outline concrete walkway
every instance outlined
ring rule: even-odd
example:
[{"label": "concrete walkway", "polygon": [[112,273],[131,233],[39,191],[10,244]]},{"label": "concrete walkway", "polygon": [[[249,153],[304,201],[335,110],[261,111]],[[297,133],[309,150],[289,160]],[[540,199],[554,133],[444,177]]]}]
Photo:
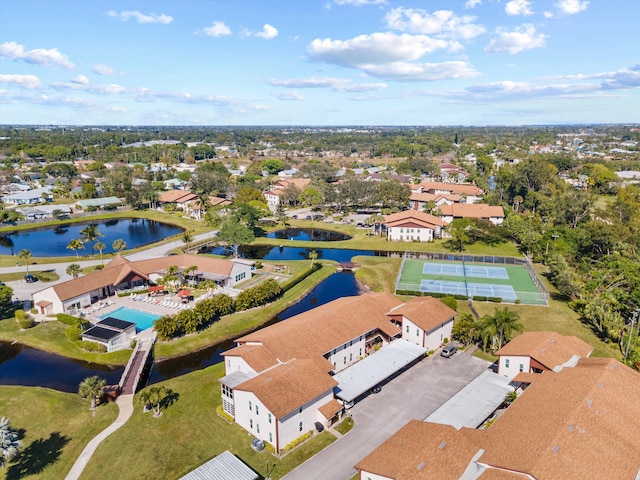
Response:
[{"label": "concrete walkway", "polygon": [[119,414],[117,418],[111,425],[101,432],[88,443],[65,478],[65,480],[78,480],[84,469],[95,451],[102,441],[125,424],[133,413],[133,393],[126,395],[121,395],[115,400],[119,408]]}]

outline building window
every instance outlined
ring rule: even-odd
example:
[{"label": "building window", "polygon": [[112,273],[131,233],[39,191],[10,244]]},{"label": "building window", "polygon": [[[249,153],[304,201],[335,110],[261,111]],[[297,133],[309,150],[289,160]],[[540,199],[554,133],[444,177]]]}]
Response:
[{"label": "building window", "polygon": [[419,328],[416,328],[416,336],[419,336]]},{"label": "building window", "polygon": [[352,353],[350,353],[349,358],[350,363],[352,360]]},{"label": "building window", "polygon": [[269,432],[269,442],[272,443],[273,443],[272,436],[272,432]]},{"label": "building window", "polygon": [[303,422],[301,422],[303,421],[299,422],[299,431],[302,432],[303,430]]},{"label": "building window", "polygon": [[231,363],[230,359],[227,359],[227,366],[230,367],[231,367]]},{"label": "building window", "polygon": [[359,351],[359,356],[362,356],[362,348],[360,348]]},{"label": "building window", "polygon": [[272,422],[272,417],[270,413],[268,413],[268,421],[270,425]]},{"label": "building window", "polygon": [[508,358],[505,361],[505,368],[509,368],[509,364],[510,362]]},{"label": "building window", "polygon": [[408,324],[406,327],[406,332],[409,333],[410,328]]},{"label": "building window", "polygon": [[344,356],[343,360],[343,364],[346,365],[346,356]]},{"label": "building window", "polygon": [[233,399],[233,390],[229,387],[225,385],[222,385],[222,394],[227,397]]},{"label": "building window", "polygon": [[256,415],[259,415],[259,407],[257,404],[255,410]]},{"label": "building window", "polygon": [[299,409],[299,413],[301,414],[303,409],[302,408],[301,406]]},{"label": "building window", "polygon": [[335,370],[336,367],[336,362],[333,362],[333,366]]},{"label": "building window", "polygon": [[524,366],[525,365],[521,364],[519,366],[519,372],[523,372],[524,370]]},{"label": "building window", "polygon": [[256,430],[258,434],[260,433],[260,429],[259,424],[256,424]]},{"label": "building window", "polygon": [[252,403],[253,402],[249,401],[249,410],[252,411]]},{"label": "building window", "polygon": [[254,420],[250,419],[250,429],[253,429],[253,421]]}]

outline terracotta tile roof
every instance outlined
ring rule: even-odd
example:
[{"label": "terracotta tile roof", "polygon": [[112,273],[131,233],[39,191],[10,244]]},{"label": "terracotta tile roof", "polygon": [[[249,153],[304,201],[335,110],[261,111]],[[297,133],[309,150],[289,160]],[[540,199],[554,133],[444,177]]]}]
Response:
[{"label": "terracotta tile roof", "polygon": [[338,413],[342,410],[343,406],[338,403],[334,398],[328,402],[320,407],[318,410],[326,419],[330,420]]},{"label": "terracotta tile roof", "polygon": [[296,359],[266,371],[260,375],[237,386],[234,390],[251,391],[264,404],[266,408],[278,418],[282,417],[323,394],[331,391],[338,383],[322,369],[317,366],[312,360],[304,359]]},{"label": "terracotta tile roof", "polygon": [[197,271],[222,274],[227,276],[230,275],[233,265],[233,261],[197,255],[182,254],[180,255],[166,256],[132,262],[131,263],[138,270],[148,274],[165,270],[170,266],[174,265],[180,268],[186,268],[193,265],[199,266]]},{"label": "terracotta tile roof", "polygon": [[459,480],[472,458],[480,449],[472,439],[477,436],[481,437],[484,432],[478,431],[470,431],[460,432],[451,426],[412,420],[356,465],[356,469],[398,480],[423,480],[427,479],[450,480]]},{"label": "terracotta tile roof", "polygon": [[286,362],[295,358],[310,358],[326,368],[325,372],[333,368],[323,356],[335,348],[371,331],[378,329],[393,337],[402,331],[391,323],[385,313],[402,302],[389,293],[383,292],[351,297],[344,297],[249,334],[236,340],[239,343],[261,343],[281,362]]},{"label": "terracotta tile roof", "polygon": [[409,209],[404,211],[385,216],[385,224],[389,227],[399,227],[409,223],[414,222],[425,227],[434,229],[438,226],[442,227],[446,225],[441,219],[435,216],[416,210]]},{"label": "terracotta tile roof", "polygon": [[452,216],[455,218],[482,218],[487,219],[495,217],[500,218],[504,218],[505,216],[504,211],[502,206],[492,206],[485,204],[469,204],[455,203],[450,205],[444,204],[438,207],[441,213],[446,216]]},{"label": "terracotta tile roof", "polygon": [[421,186],[424,191],[442,190],[459,195],[472,195],[476,196],[483,195],[484,191],[475,185],[471,184],[459,184],[435,182],[421,182],[420,184],[415,186],[414,190]]},{"label": "terracotta tile roof", "polygon": [[428,332],[445,322],[454,318],[457,312],[444,304],[434,297],[427,296],[425,297],[415,297],[404,303],[392,309],[386,314],[390,316],[397,315],[402,315],[418,326],[423,330]]},{"label": "terracotta tile roof", "polygon": [[577,337],[573,336],[566,336],[553,332],[526,332],[517,336],[495,353],[498,356],[527,356],[532,358],[544,366],[551,370],[568,362],[575,356],[582,357],[588,357],[593,350],[593,347]]},{"label": "terracotta tile roof", "polygon": [[302,190],[310,183],[310,179],[304,178],[293,178],[291,179],[284,179],[277,182],[273,185],[273,189],[285,189],[288,185],[292,184]]},{"label": "terracotta tile roof", "polygon": [[477,479],[484,480],[530,480],[531,477],[525,474],[493,468],[487,468]]},{"label": "terracotta tile roof", "polygon": [[425,202],[432,201],[436,202],[441,199],[445,199],[454,202],[459,202],[463,198],[459,195],[451,194],[436,194],[424,192],[412,192],[410,196],[410,201],[421,201]]},{"label": "terracotta tile roof", "polygon": [[236,356],[240,357],[257,373],[272,367],[278,363],[277,359],[262,345],[242,345],[222,353],[222,356]]},{"label": "terracotta tile roof", "polygon": [[640,374],[614,359],[588,358],[580,360],[575,368],[564,369],[559,373],[545,372],[519,397],[487,431],[489,435],[483,446],[486,451],[479,461],[495,466],[528,473],[538,479],[609,479],[636,478],[640,468]]},{"label": "terracotta tile roof", "polygon": [[[480,449],[485,450],[476,462],[489,467],[479,478],[495,480],[518,479],[520,474],[541,480],[626,479],[638,478],[640,470],[640,401],[640,374],[614,359],[585,358],[574,368],[537,375],[535,380],[501,416],[485,431],[463,428],[458,432],[452,427],[417,421],[409,423],[358,464],[356,468],[395,479],[458,478],[469,461]],[[420,475],[415,467],[422,462],[429,471]],[[439,449],[443,441],[447,445]]]},{"label": "terracotta tile roof", "polygon": [[175,202],[178,203],[182,203],[194,200],[199,197],[191,192],[177,189],[173,189],[165,192],[162,192],[159,196],[159,201],[165,203],[171,203]]}]

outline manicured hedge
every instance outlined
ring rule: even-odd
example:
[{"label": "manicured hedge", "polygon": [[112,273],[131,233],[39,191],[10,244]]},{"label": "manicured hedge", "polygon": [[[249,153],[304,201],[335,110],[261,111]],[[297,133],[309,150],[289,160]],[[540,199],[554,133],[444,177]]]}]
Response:
[{"label": "manicured hedge", "polygon": [[62,313],[60,313],[56,315],[57,320],[62,323],[68,325],[75,325],[81,323],[83,323],[83,319],[66,314]]}]

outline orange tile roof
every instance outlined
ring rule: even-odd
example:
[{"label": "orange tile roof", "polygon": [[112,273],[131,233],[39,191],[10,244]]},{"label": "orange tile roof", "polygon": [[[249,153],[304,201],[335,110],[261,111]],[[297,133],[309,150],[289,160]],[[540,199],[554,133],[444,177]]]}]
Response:
[{"label": "orange tile roof", "polygon": [[570,360],[575,356],[582,357],[588,357],[593,350],[592,346],[575,336],[565,336],[555,332],[524,332],[514,338],[496,353],[497,356],[527,356],[532,358],[544,366],[551,370],[558,366],[562,365]]},{"label": "orange tile roof", "polygon": [[182,203],[194,200],[199,197],[191,192],[183,190],[174,189],[164,192],[159,195],[159,201],[165,203],[174,203],[172,202]]},{"label": "orange tile roof", "polygon": [[471,184],[459,184],[436,182],[422,182],[414,187],[416,188],[422,185],[423,191],[438,190],[443,190],[448,191],[454,194],[461,195],[472,195],[476,196],[483,195],[484,191],[475,185]]},{"label": "orange tile roof", "polygon": [[223,352],[221,356],[236,356],[240,357],[257,373],[261,372],[278,364],[277,360],[263,345],[241,345],[230,350]]},{"label": "orange tile roof", "polygon": [[492,206],[485,204],[470,204],[454,203],[450,205],[444,204],[438,207],[441,213],[446,216],[452,216],[455,218],[482,218],[487,219],[495,217],[500,218],[504,218],[505,216],[504,211],[502,206]]},{"label": "orange tile roof", "polygon": [[474,440],[476,436],[481,437],[484,432],[478,431],[472,431],[460,432],[451,426],[412,420],[355,466],[359,470],[398,480],[424,480],[428,479],[449,480],[459,480],[472,458],[480,449]]},{"label": "orange tile roof", "polygon": [[323,394],[333,389],[338,383],[311,360],[305,359],[296,359],[286,363],[282,364],[267,371],[237,386],[234,390],[250,391],[264,404],[266,408],[278,418],[282,417]]},{"label": "orange tile roof", "polygon": [[342,410],[343,406],[333,399],[328,402],[320,407],[318,410],[326,419],[330,420],[338,413]]},{"label": "orange tile roof", "polygon": [[385,216],[385,224],[389,227],[399,227],[410,222],[415,222],[425,227],[434,229],[437,226],[442,227],[446,225],[441,219],[435,216],[416,210],[409,209],[404,211]]},{"label": "orange tile roof", "polygon": [[560,373],[548,372],[541,375],[504,413],[487,431],[489,435],[483,446],[486,450],[480,461],[494,466],[528,473],[538,479],[607,479],[637,478],[640,466],[640,374],[614,359],[588,358],[580,360],[575,368],[563,369]]},{"label": "orange tile roof", "polygon": [[293,178],[289,179],[284,179],[279,181],[274,184],[273,189],[285,189],[288,185],[292,184],[302,190],[309,184],[311,180],[306,178]]},{"label": "orange tile roof", "polygon": [[460,202],[462,198],[460,195],[450,194],[437,194],[422,192],[412,192],[410,196],[410,201],[421,201],[425,202],[432,201],[436,202],[441,199],[445,199],[454,202]]},{"label": "orange tile roof", "polygon": [[361,296],[344,297],[249,334],[236,340],[239,344],[248,343],[262,343],[281,363],[296,358],[311,358],[328,371],[332,368],[323,355],[352,340],[378,328],[391,337],[402,332],[391,323],[385,312],[402,303],[388,292],[381,293],[369,293]]},{"label": "orange tile roof", "polygon": [[390,310],[386,315],[402,315],[426,332],[430,331],[445,322],[454,318],[457,312],[450,308],[434,297],[427,296],[425,297],[415,297],[404,303]]}]

